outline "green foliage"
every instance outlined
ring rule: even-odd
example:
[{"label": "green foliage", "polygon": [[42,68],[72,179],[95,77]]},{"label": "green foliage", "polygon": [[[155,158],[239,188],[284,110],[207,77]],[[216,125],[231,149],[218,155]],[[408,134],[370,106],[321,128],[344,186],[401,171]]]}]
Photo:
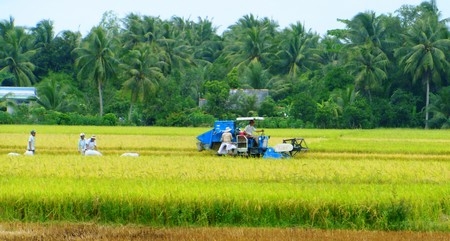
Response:
[{"label": "green foliage", "polygon": [[216,81],[207,81],[204,85],[205,93],[205,97],[207,101],[206,108],[208,112],[215,116],[219,116],[223,115],[224,112],[225,114],[226,104],[226,100],[228,99],[229,93],[229,88],[228,84],[223,81],[219,81],[215,80]]},{"label": "green foliage", "polygon": [[436,95],[432,94],[431,97],[430,112],[432,113],[432,117],[430,120],[430,126],[433,128],[449,129],[450,127],[450,87],[445,87],[440,90]]},{"label": "green foliage", "polygon": [[235,68],[232,68],[230,72],[227,74],[226,78],[231,89],[235,89],[240,87],[238,75],[238,68],[234,67]]},{"label": "green foliage", "polygon": [[268,70],[263,68],[262,64],[256,60],[252,60],[244,69],[244,70],[241,76],[241,86],[245,88],[254,89],[266,89],[268,84],[268,79],[269,81],[270,77]]},{"label": "green foliage", "polygon": [[235,90],[233,94],[228,97],[226,112],[234,114],[238,116],[254,116],[257,114],[249,114],[257,112],[258,108],[257,103],[257,99],[256,95],[250,95],[246,93],[245,94],[243,90],[239,89]]},{"label": "green foliage", "polygon": [[11,123],[18,124],[30,124],[37,123],[47,125],[82,125],[105,126],[113,126],[118,125],[119,122],[117,117],[112,113],[106,113],[103,117],[87,115],[84,115],[77,112],[66,112],[64,113],[52,110],[46,110],[42,107],[27,109],[30,107],[23,105],[19,105],[15,110],[12,115],[4,112],[0,112],[3,113],[0,120],[8,121],[1,124],[7,124]]},{"label": "green foliage", "polygon": [[114,43],[114,39],[105,29],[99,26],[92,29],[83,45],[73,50],[78,55],[75,63],[78,69],[77,77],[81,80],[85,79],[96,84],[98,92],[99,102],[99,113],[101,117],[103,114],[103,86],[116,75],[116,71],[117,59],[115,58]]},{"label": "green foliage", "polygon": [[[4,72],[0,71],[0,83],[3,87],[4,82],[3,84],[4,80],[5,82],[5,83],[9,81],[10,82],[12,82],[13,77],[14,79],[14,75],[12,75],[12,74],[8,72]],[[4,86],[8,86],[13,84],[11,83],[12,84],[7,84]]]},{"label": "green foliage", "polygon": [[116,126],[118,123],[118,118],[112,113],[108,113],[103,116],[102,117],[102,125],[111,126]]},{"label": "green foliage", "polygon": [[56,73],[50,72],[40,83],[36,85],[37,91],[39,97],[37,101],[39,104],[48,110],[53,110],[61,112],[67,112],[80,111],[79,107],[84,96],[76,87],[74,84],[73,78],[69,75],[64,73]]},{"label": "green foliage", "polygon": [[214,116],[211,115],[197,109],[195,110],[189,114],[189,126],[199,127],[200,126],[210,126],[212,122],[213,123],[215,119]]},{"label": "green foliage", "polygon": [[318,104],[316,113],[315,114],[314,118],[314,122],[318,128],[339,128],[340,126],[339,112],[338,114],[337,111],[338,108],[334,102],[330,101],[326,101],[321,104]]},{"label": "green foliage", "polygon": [[345,107],[343,112],[342,119],[341,128],[373,128],[372,116],[373,116],[371,107],[365,99],[359,98],[349,105]]},{"label": "green foliage", "polygon": [[300,120],[288,117],[267,117],[263,120],[265,121],[258,122],[258,124],[257,128],[271,128],[278,129],[297,128],[304,128],[305,126],[304,122]]},{"label": "green foliage", "polygon": [[259,116],[273,117],[279,116],[282,116],[282,114],[277,112],[277,106],[275,102],[271,97],[266,97],[268,98],[264,99],[260,106],[260,107],[258,112]]},{"label": "green foliage", "polygon": [[174,112],[168,115],[166,119],[162,120],[158,120],[157,125],[162,126],[192,126],[196,127],[201,126],[211,126],[211,124],[215,122],[215,117],[204,112],[198,109],[194,109],[192,110],[188,110],[182,113],[178,113]]},{"label": "green foliage", "polygon": [[[11,116],[14,123],[72,123],[71,113],[76,112],[89,119],[91,115],[110,113],[116,116],[122,125],[158,125],[193,126],[206,124],[203,120],[190,121],[190,113],[197,113],[200,120],[203,115],[223,119],[256,114],[275,117],[289,117],[289,123],[315,128],[420,127],[425,120],[426,128],[447,128],[448,119],[442,106],[432,106],[442,97],[439,91],[449,85],[449,67],[448,54],[450,48],[449,31],[440,15],[435,0],[415,6],[402,6],[393,14],[377,14],[372,11],[357,13],[350,19],[340,19],[346,28],[330,30],[326,36],[319,36],[298,21],[281,30],[275,21],[265,17],[259,18],[251,14],[243,16],[220,35],[211,21],[203,19],[196,21],[175,17],[168,20],[132,13],[121,19],[109,11],[104,14],[99,24],[84,37],[79,32],[63,31],[55,36],[52,20],[41,20],[32,29],[15,25],[13,18],[0,21],[0,82],[6,86],[37,86],[40,98],[39,103],[47,109],[55,112],[45,111],[35,106],[26,107]],[[227,97],[230,89],[249,88],[267,88],[273,102],[264,102],[262,107],[256,106],[256,99],[248,96]],[[102,120],[90,120],[82,122],[101,124],[118,124],[112,119]],[[198,106],[199,99],[207,99],[204,110]],[[282,121],[276,126],[289,126]]]},{"label": "green foliage", "polygon": [[304,122],[314,122],[315,118],[315,114],[317,110],[317,103],[313,100],[311,96],[306,93],[300,93],[294,97],[289,115],[296,119],[300,119]]},{"label": "green foliage", "polygon": [[14,107],[14,113],[13,111],[12,117],[14,121],[13,123],[16,124],[28,124],[35,123],[39,122],[39,119],[34,119],[32,115],[31,115],[34,108],[29,108],[31,107],[29,105],[25,104],[19,104]]},{"label": "green foliage", "polygon": [[0,124],[11,124],[13,123],[13,119],[10,114],[4,111],[0,111]]},{"label": "green foliage", "polygon": [[36,53],[36,49],[31,47],[32,42],[32,38],[27,32],[25,27],[15,27],[14,18],[10,17],[9,21],[5,20],[1,21],[0,26],[0,72],[7,73],[7,78],[10,73],[14,77],[10,79],[15,86],[30,86],[36,82],[36,77],[33,71],[35,70],[35,65],[30,62],[31,58]]},{"label": "green foliage", "polygon": [[389,107],[385,105],[385,109],[392,108],[392,111],[386,113],[386,116],[391,118],[390,119],[386,126],[395,127],[409,127],[420,126],[419,116],[416,110],[416,107],[418,102],[418,98],[413,95],[412,93],[404,91],[400,89],[394,92],[391,97],[389,101]]},{"label": "green foliage", "polygon": [[353,80],[352,76],[341,67],[336,67],[338,68],[334,68],[327,72],[323,79],[323,81],[325,85],[328,89],[330,91],[337,89],[344,89],[348,86],[352,84]]}]

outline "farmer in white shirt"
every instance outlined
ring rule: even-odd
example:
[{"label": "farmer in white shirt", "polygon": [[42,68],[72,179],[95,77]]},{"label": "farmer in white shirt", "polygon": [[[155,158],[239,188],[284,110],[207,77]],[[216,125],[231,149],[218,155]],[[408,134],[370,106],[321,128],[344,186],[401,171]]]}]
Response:
[{"label": "farmer in white shirt", "polygon": [[33,153],[34,156],[35,152],[35,139],[36,131],[34,130],[33,129],[30,133],[30,135],[28,139],[27,151],[29,151]]},{"label": "farmer in white shirt", "polygon": [[96,136],[94,135],[87,141],[86,145],[86,149],[89,150],[97,150],[96,141]]},{"label": "farmer in white shirt", "polygon": [[254,120],[250,120],[248,125],[246,126],[244,130],[245,134],[248,139],[253,139],[257,147],[258,143],[258,139],[256,135],[255,137],[256,132],[264,132],[264,130],[257,130],[254,126],[255,122]]},{"label": "farmer in white shirt", "polygon": [[85,134],[83,133],[80,134],[80,139],[78,143],[78,150],[82,156],[83,155],[84,155],[86,150],[87,144],[87,142],[85,138]]},{"label": "farmer in white shirt", "polygon": [[232,133],[230,133],[231,129],[230,127],[226,127],[222,134],[221,139],[222,142],[220,148],[219,146],[218,155],[227,154],[231,151],[237,147],[232,143]]}]

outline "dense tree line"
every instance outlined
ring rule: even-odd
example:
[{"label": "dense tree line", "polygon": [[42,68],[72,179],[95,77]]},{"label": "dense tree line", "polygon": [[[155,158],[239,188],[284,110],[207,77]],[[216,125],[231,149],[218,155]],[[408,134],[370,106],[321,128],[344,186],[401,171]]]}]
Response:
[{"label": "dense tree line", "polygon": [[[343,29],[332,29],[322,37],[298,22],[281,30],[275,21],[250,15],[245,15],[219,35],[211,20],[200,18],[196,21],[175,17],[168,20],[131,13],[121,20],[113,12],[106,12],[100,22],[84,37],[79,32],[65,31],[55,34],[52,20],[42,20],[32,28],[16,26],[13,17],[0,22],[0,79],[2,86],[35,86],[38,90],[39,100],[34,105],[17,107],[16,117],[4,113],[0,115],[2,122],[23,122],[69,124],[114,124],[188,126],[209,125],[213,119],[233,119],[238,116],[265,115],[273,127],[344,128],[410,127],[445,128],[450,127],[450,34],[446,18],[442,18],[435,1],[431,0],[417,6],[403,5],[393,14],[377,14],[371,11],[356,14],[352,19],[339,20],[347,26]],[[269,89],[269,97],[259,104],[254,96],[230,95],[230,89],[249,89]],[[206,98],[206,104],[200,107],[198,102]]]}]

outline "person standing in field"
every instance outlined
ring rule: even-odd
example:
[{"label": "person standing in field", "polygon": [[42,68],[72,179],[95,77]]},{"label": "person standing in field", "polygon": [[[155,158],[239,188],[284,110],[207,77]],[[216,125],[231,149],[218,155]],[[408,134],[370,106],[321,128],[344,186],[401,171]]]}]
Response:
[{"label": "person standing in field", "polygon": [[233,144],[232,143],[232,138],[231,129],[230,127],[226,127],[226,128],[223,132],[223,133],[221,137],[221,141],[222,141],[221,145],[218,150],[218,155],[227,154],[231,151],[237,147]]},{"label": "person standing in field", "polygon": [[85,134],[83,133],[80,134],[80,139],[78,143],[78,151],[82,154],[80,155],[84,155],[86,150],[87,144],[85,137]]},{"label": "person standing in field", "polygon": [[35,152],[35,139],[36,131],[34,130],[33,129],[30,133],[30,135],[28,139],[27,151],[31,151],[33,154],[34,156]]},{"label": "person standing in field", "polygon": [[86,150],[97,150],[96,140],[96,136],[94,135],[87,141],[86,146]]}]

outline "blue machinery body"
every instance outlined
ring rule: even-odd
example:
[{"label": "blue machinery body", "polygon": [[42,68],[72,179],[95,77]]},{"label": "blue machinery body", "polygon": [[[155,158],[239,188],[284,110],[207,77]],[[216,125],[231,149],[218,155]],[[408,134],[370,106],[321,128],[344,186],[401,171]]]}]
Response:
[{"label": "blue machinery body", "polygon": [[212,150],[217,151],[221,144],[221,137],[226,128],[229,127],[233,137],[232,142],[236,144],[237,148],[234,152],[234,154],[246,156],[254,156],[266,158],[285,158],[290,157],[301,151],[306,151],[308,149],[303,138],[297,138],[283,139],[284,147],[292,145],[292,147],[286,150],[281,151],[277,150],[278,144],[275,148],[271,147],[268,147],[268,141],[271,137],[264,135],[258,136],[257,146],[254,139],[244,137],[239,135],[241,131],[237,125],[237,121],[244,120],[262,120],[262,117],[243,117],[236,120],[221,120],[215,121],[214,126],[211,130],[197,136],[197,147],[199,151],[206,150]]}]

